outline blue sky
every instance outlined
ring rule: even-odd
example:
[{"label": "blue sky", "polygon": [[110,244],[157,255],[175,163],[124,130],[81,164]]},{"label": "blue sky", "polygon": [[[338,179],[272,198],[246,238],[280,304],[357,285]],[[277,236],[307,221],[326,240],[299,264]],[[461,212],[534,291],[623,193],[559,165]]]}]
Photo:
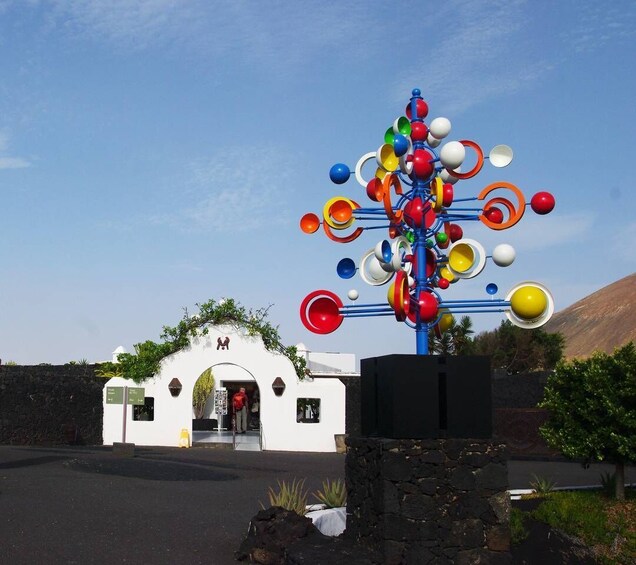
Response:
[{"label": "blue sky", "polygon": [[[158,338],[163,324],[174,325],[197,302],[231,296],[250,308],[271,305],[270,318],[286,343],[304,342],[311,350],[353,352],[360,357],[416,351],[412,331],[389,318],[345,320],[338,331],[325,337],[309,333],[302,325],[297,311],[304,296],[315,289],[331,289],[346,300],[347,289],[357,288],[361,303],[384,301],[386,287],[368,287],[358,277],[342,282],[334,270],[341,257],[358,258],[379,239],[372,231],[347,246],[331,243],[322,233],[306,236],[297,225],[304,212],[319,212],[328,198],[341,194],[362,201],[363,189],[352,180],[339,187],[328,181],[330,165],[343,161],[352,167],[363,154],[377,149],[389,124],[402,114],[412,88],[419,87],[430,107],[429,117],[446,116],[454,124],[449,139],[473,139],[486,151],[500,142],[512,146],[516,159],[505,170],[486,166],[480,175],[456,185],[463,196],[472,196],[493,180],[515,183],[528,197],[540,190],[552,191],[558,203],[554,213],[541,217],[530,212],[512,229],[497,233],[475,222],[464,226],[465,236],[480,240],[489,251],[499,242],[516,246],[518,259],[505,270],[489,264],[480,276],[450,288],[448,298],[485,297],[485,284],[495,281],[503,294],[520,280],[539,280],[553,291],[557,310],[636,270],[634,173],[636,4],[630,0],[601,3],[584,0],[542,1],[281,2],[181,0],[0,0],[0,259],[0,358],[25,363],[107,360],[115,347]],[[501,315],[474,316],[478,331],[498,326]]]}]

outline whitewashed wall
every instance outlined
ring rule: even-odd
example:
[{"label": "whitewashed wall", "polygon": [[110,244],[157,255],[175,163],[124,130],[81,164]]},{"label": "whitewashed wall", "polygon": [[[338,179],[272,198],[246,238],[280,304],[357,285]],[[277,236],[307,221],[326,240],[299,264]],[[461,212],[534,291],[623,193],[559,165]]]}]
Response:
[{"label": "whitewashed wall", "polygon": [[[221,381],[257,381],[260,395],[260,411],[264,450],[316,451],[335,451],[334,434],[343,434],[345,430],[345,387],[338,379],[317,379],[312,382],[298,381],[293,365],[286,357],[266,350],[260,337],[251,337],[227,327],[210,328],[209,335],[195,340],[191,346],[163,360],[159,373],[151,380],[139,385],[120,378],[109,379],[107,386],[144,386],[146,397],[154,397],[154,421],[133,421],[131,405],[127,410],[127,428],[126,441],[141,445],[178,446],[181,429],[187,429],[192,438],[192,395],[194,384],[204,370],[212,366],[216,386],[220,386]],[[122,441],[122,406],[106,404],[106,386],[104,391],[104,444]],[[321,398],[321,415],[319,423],[296,423],[296,400],[300,398]],[[271,385],[276,377],[281,377],[287,386],[282,397],[275,396]],[[172,397],[167,385],[176,376],[184,387],[178,397]],[[230,336],[229,350],[217,350],[217,337]]]}]

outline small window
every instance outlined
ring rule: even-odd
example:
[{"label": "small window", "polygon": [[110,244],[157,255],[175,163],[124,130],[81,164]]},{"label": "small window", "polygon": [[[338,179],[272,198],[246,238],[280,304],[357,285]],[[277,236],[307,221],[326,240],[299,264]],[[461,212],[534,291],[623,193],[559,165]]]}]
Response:
[{"label": "small window", "polygon": [[154,397],[144,397],[144,405],[133,405],[133,421],[154,421]]},{"label": "small window", "polygon": [[296,419],[298,423],[320,423],[320,398],[297,398],[297,414]]}]

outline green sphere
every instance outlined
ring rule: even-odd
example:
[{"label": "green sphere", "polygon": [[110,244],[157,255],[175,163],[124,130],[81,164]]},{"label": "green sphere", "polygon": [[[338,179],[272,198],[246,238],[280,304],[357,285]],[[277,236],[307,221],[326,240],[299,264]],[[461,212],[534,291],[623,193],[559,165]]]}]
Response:
[{"label": "green sphere", "polygon": [[436,234],[436,239],[438,243],[443,244],[447,242],[448,241],[448,237],[446,233],[440,232]]}]

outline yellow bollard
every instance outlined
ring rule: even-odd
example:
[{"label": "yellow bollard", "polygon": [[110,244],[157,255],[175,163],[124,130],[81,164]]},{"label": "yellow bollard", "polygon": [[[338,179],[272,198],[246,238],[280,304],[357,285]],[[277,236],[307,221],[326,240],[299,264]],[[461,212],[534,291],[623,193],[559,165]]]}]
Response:
[{"label": "yellow bollard", "polygon": [[181,431],[180,435],[179,446],[181,448],[189,448],[190,446],[190,439],[188,429],[184,428]]}]

